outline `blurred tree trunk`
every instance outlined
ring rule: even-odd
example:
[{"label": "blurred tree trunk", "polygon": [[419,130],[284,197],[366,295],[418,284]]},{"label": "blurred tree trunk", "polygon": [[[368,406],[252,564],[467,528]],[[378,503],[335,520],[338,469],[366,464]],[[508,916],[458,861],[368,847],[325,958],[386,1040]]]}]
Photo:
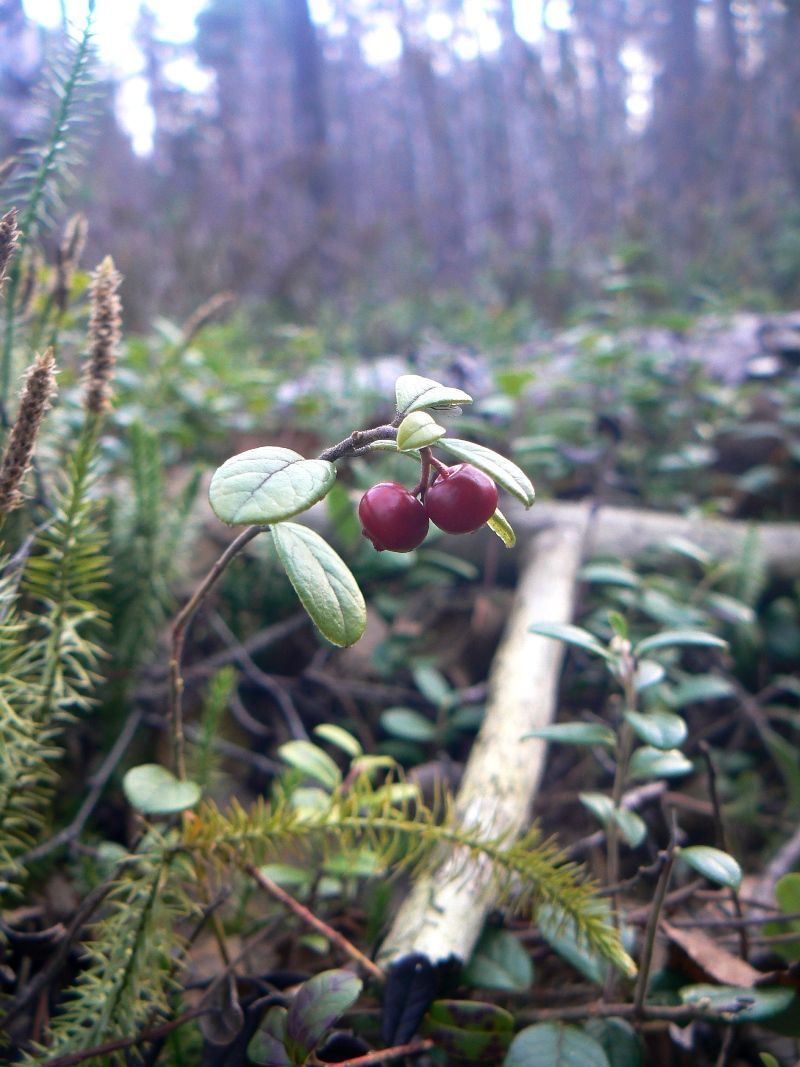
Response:
[{"label": "blurred tree trunk", "polygon": [[333,186],[329,162],[328,142],[323,83],[323,60],[315,28],[312,21],[307,0],[283,0],[293,69],[292,89],[295,136],[301,151],[309,195],[317,211],[327,213],[332,209]]},{"label": "blurred tree trunk", "polygon": [[402,62],[420,105],[426,132],[433,170],[432,183],[433,187],[432,210],[426,213],[426,220],[433,236],[433,251],[445,276],[454,277],[463,276],[466,257],[466,241],[464,211],[464,196],[460,167],[453,144],[445,102],[442,97],[430,55],[426,49],[412,41],[404,1],[398,0],[399,27],[402,43]]}]

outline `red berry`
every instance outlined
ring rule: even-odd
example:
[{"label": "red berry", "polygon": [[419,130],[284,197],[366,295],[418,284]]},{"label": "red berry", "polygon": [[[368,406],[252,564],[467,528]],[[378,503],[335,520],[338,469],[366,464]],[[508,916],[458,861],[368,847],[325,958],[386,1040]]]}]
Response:
[{"label": "red berry", "polygon": [[464,463],[445,469],[425,492],[425,506],[429,519],[445,532],[453,534],[467,533],[477,530],[494,514],[498,500],[497,487],[490,477],[470,464]]},{"label": "red berry", "polygon": [[398,483],[384,482],[375,485],[368,490],[361,499],[358,510],[364,536],[370,539],[377,551],[388,550],[400,552],[412,551],[422,543],[428,531],[428,517],[422,504],[408,489]]}]

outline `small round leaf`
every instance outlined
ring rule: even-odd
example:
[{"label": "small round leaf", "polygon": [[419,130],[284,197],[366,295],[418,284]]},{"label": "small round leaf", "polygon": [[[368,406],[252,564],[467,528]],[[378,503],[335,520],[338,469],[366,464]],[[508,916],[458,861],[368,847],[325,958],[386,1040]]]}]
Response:
[{"label": "small round leaf", "polygon": [[310,529],[301,525],[287,522],[272,527],[272,534],[278,556],[302,604],[321,633],[336,646],[348,646],[354,644],[362,635],[366,626],[366,606],[360,588],[346,564],[323,538]]},{"label": "small round leaf", "polygon": [[636,750],[633,755],[630,762],[630,773],[633,778],[642,779],[668,777],[677,777],[689,773],[693,770],[693,764],[676,748],[665,750],[646,745]]},{"label": "small round leaf", "polygon": [[286,763],[295,768],[308,777],[317,781],[327,788],[332,790],[338,787],[341,781],[341,773],[336,763],[324,750],[306,740],[296,739],[285,743],[279,747],[278,754]]},{"label": "small round leaf", "polygon": [[553,1023],[542,1023],[525,1028],[516,1035],[501,1067],[609,1067],[609,1062],[601,1046],[595,1039],[576,1027]]},{"label": "small round leaf", "polygon": [[691,846],[686,848],[681,848],[676,852],[680,858],[696,871],[714,883],[734,889],[738,889],[742,879],[742,870],[736,860],[726,852],[710,846]]},{"label": "small round leaf", "polygon": [[688,729],[684,720],[679,716],[667,711],[657,710],[646,714],[634,711],[625,712],[625,717],[638,737],[647,744],[661,750],[671,749],[681,745],[687,737]]},{"label": "small round leaf", "polygon": [[123,790],[130,805],[145,815],[162,815],[173,814],[196,806],[201,796],[200,786],[194,781],[177,779],[169,770],[158,764],[144,764],[130,769],[123,778]]},{"label": "small round leaf", "polygon": [[249,450],[232,457],[219,467],[212,478],[209,490],[209,500],[214,511],[221,520],[231,525],[246,524],[266,524],[281,521],[305,510],[325,496],[335,481],[336,470],[332,462],[316,459],[308,460],[292,450],[278,447],[262,447]]},{"label": "small round leaf", "polygon": [[416,375],[403,375],[398,378],[395,384],[397,408],[398,412],[404,415],[427,407],[434,408],[447,408],[472,403],[472,396],[459,389],[445,386],[431,379]]},{"label": "small round leaf", "polygon": [[414,411],[405,417],[398,428],[396,442],[399,451],[405,451],[424,448],[433,444],[446,434],[445,428],[436,423],[432,416],[427,411]]},{"label": "small round leaf", "polygon": [[321,972],[303,984],[291,1003],[286,1024],[286,1039],[309,1055],[327,1031],[356,1000],[360,994],[363,984],[361,980],[349,971],[339,969]]}]

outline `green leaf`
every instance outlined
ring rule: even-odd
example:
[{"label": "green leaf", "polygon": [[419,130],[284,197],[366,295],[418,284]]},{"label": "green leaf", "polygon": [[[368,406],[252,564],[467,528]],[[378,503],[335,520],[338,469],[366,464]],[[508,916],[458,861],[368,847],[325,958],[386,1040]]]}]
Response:
[{"label": "green leaf", "polygon": [[422,742],[428,742],[434,740],[436,736],[436,728],[434,724],[420,713],[410,708],[396,707],[385,710],[380,717],[380,724],[386,732],[396,737],[411,741]]},{"label": "green leaf", "polygon": [[671,706],[681,708],[693,703],[698,703],[728,698],[736,694],[736,687],[730,680],[711,674],[695,675],[686,679],[674,687],[669,696]]},{"label": "green leaf", "polygon": [[636,692],[641,692],[663,680],[665,676],[665,671],[662,665],[653,660],[644,659],[638,662],[635,669],[634,683]]},{"label": "green leaf", "polygon": [[570,645],[600,656],[607,661],[611,661],[613,657],[609,650],[599,642],[597,638],[589,632],[572,624],[556,622],[535,623],[529,627],[529,632],[542,636],[560,640]]},{"label": "green leaf", "polygon": [[593,1037],[576,1027],[553,1023],[541,1023],[524,1029],[517,1034],[501,1067],[611,1067],[602,1047]]},{"label": "green leaf", "polygon": [[265,1017],[247,1047],[247,1057],[261,1067],[292,1067],[292,1063],[285,1049],[284,1044],[286,1037],[287,1009],[281,1006],[274,1006],[269,1008]]},{"label": "green leaf", "polygon": [[353,973],[340,969],[323,971],[302,984],[291,1003],[286,1024],[287,1041],[309,1056],[324,1035],[358,998],[364,983]]},{"label": "green leaf", "polygon": [[742,879],[742,870],[736,860],[726,852],[710,846],[691,846],[686,848],[678,848],[677,853],[678,857],[703,876],[715,883],[733,889],[738,889]]},{"label": "green leaf", "polygon": [[736,625],[752,625],[756,618],[754,610],[747,604],[736,598],[716,592],[710,592],[706,598],[706,604],[715,615],[723,621]]},{"label": "green leaf", "polygon": [[646,745],[636,750],[631,759],[629,767],[631,776],[638,779],[669,777],[677,777],[689,773],[693,770],[693,765],[677,748],[663,750]]},{"label": "green leaf", "polygon": [[759,1053],[759,1057],[762,1063],[763,1067],[780,1067],[780,1063],[772,1054],[765,1052]]},{"label": "green leaf", "polygon": [[625,712],[625,718],[632,727],[637,736],[643,741],[657,749],[664,750],[679,747],[685,740],[689,731],[685,722],[680,716],[667,711],[659,710],[644,714],[634,711]]},{"label": "green leaf", "polygon": [[462,978],[473,987],[520,992],[528,991],[533,981],[533,966],[529,954],[510,931],[488,927],[483,933]]},{"label": "green leaf", "polygon": [[360,743],[353,734],[337,725],[329,723],[324,723],[314,727],[314,733],[338,748],[352,758],[362,755],[363,749]]},{"label": "green leaf", "polygon": [[445,428],[436,423],[432,416],[424,411],[416,410],[405,417],[398,428],[396,442],[398,451],[405,451],[429,447],[446,434]]},{"label": "green leaf", "polygon": [[282,523],[272,528],[272,534],[278,556],[302,604],[321,633],[333,644],[339,646],[353,645],[362,635],[366,625],[366,607],[360,588],[346,564],[321,536],[308,528],[294,523]]},{"label": "green leaf", "polygon": [[789,873],[781,877],[775,884],[775,897],[779,908],[785,914],[800,913],[800,873]]},{"label": "green leaf", "polygon": [[440,447],[454,455],[459,459],[471,464],[488,475],[501,487],[521,501],[526,508],[531,507],[535,499],[535,490],[527,475],[512,461],[488,448],[470,441],[452,438],[444,438],[438,443]]},{"label": "green leaf", "polygon": [[647,835],[647,825],[639,815],[632,811],[623,808],[615,810],[614,819],[626,843],[632,848],[637,848],[645,839]]},{"label": "green leaf", "polygon": [[611,1067],[644,1067],[642,1042],[637,1033],[624,1019],[613,1018],[588,1020],[584,1028],[586,1033],[597,1041],[603,1049]]},{"label": "green leaf", "polygon": [[232,525],[245,524],[265,524],[279,522],[305,510],[325,496],[335,481],[336,469],[332,463],[318,459],[308,460],[292,450],[269,446],[249,450],[230,458],[213,474],[209,490],[209,499],[213,510],[222,521]]},{"label": "green leaf", "polygon": [[125,775],[122,783],[123,791],[130,805],[146,815],[162,815],[173,814],[196,806],[201,797],[201,788],[195,781],[178,779],[169,770],[158,764],[145,764],[131,768]]},{"label": "green leaf", "polygon": [[278,750],[278,754],[286,763],[300,771],[306,776],[317,781],[330,790],[336,789],[341,782],[341,773],[338,767],[331,757],[322,749],[307,740],[292,740],[281,745]]},{"label": "green leaf", "polygon": [[507,548],[513,548],[516,543],[516,535],[512,527],[500,509],[496,509],[493,515],[487,520],[487,524],[492,531],[498,536]]},{"label": "green leaf", "polygon": [[522,739],[537,738],[554,742],[577,745],[604,745],[612,748],[616,743],[616,734],[608,727],[599,723],[571,722],[548,725],[523,735]]},{"label": "green leaf", "polygon": [[510,1013],[492,1004],[473,1001],[439,1000],[433,1002],[423,1022],[422,1033],[435,1041],[438,1048],[455,1059],[483,1065],[496,1063],[509,1047],[513,1026],[513,1018]]},{"label": "green leaf", "polygon": [[784,986],[762,987],[755,988],[705,984],[697,984],[684,987],[679,991],[681,1002],[703,1012],[706,1016],[720,1021],[737,1023],[763,1020],[775,1015],[786,1009],[795,997],[794,988]]},{"label": "green leaf", "polygon": [[596,953],[590,950],[576,935],[574,920],[567,919],[556,907],[544,905],[537,910],[536,919],[541,935],[557,953],[589,981],[601,987],[604,985],[609,965]]},{"label": "green leaf", "polygon": [[427,407],[434,408],[445,408],[472,403],[472,396],[459,389],[445,386],[431,379],[416,375],[403,375],[398,378],[395,385],[397,409],[399,413],[404,415]]},{"label": "green leaf", "polygon": [[697,630],[672,630],[663,632],[641,641],[634,647],[634,653],[638,659],[650,652],[667,647],[680,646],[701,646],[722,649],[727,648],[727,642],[717,636]]},{"label": "green leaf", "polygon": [[629,588],[635,588],[641,583],[637,574],[628,568],[618,565],[599,563],[592,563],[583,567],[578,574],[579,580],[589,583],[620,585]]},{"label": "green leaf", "polygon": [[601,824],[607,827],[609,823],[613,821],[619,829],[623,838],[630,847],[635,848],[639,846],[645,838],[647,833],[647,827],[643,820],[635,813],[626,809],[614,808],[612,800],[606,794],[585,792],[579,794],[580,801],[598,820]]}]

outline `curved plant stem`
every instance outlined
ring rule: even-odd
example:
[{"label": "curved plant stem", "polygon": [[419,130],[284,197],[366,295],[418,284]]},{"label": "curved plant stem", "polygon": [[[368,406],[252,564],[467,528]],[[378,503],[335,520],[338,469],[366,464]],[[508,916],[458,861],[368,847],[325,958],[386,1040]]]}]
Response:
[{"label": "curved plant stem", "polygon": [[230,562],[257,536],[270,527],[252,524],[236,537],[213,565],[201,583],[176,617],[172,625],[170,667],[170,724],[173,746],[173,755],[176,775],[182,779],[186,776],[182,706],[182,697],[184,685],[182,673],[182,661],[186,632],[198,609],[210,591],[222,575]]}]

